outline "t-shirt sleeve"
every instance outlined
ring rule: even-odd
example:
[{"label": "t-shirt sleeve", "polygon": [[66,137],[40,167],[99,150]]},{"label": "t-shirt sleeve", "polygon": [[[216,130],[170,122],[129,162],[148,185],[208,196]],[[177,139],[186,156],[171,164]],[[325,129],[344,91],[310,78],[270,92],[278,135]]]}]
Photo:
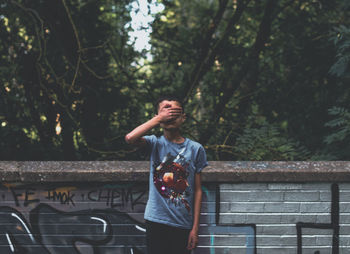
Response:
[{"label": "t-shirt sleeve", "polygon": [[196,158],[195,164],[196,170],[195,168],[196,173],[200,173],[202,170],[204,168],[209,165],[208,164],[206,154],[204,147],[201,145],[198,150],[198,152]]},{"label": "t-shirt sleeve", "polygon": [[157,137],[154,135],[147,135],[142,137],[145,138],[146,142],[149,147],[154,147],[152,146],[156,143]]}]

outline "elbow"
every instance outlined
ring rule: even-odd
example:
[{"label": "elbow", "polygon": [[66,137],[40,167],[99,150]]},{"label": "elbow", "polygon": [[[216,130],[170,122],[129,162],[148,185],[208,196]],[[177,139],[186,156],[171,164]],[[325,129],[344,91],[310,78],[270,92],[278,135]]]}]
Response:
[{"label": "elbow", "polygon": [[133,143],[132,142],[132,140],[130,134],[126,134],[128,135],[125,135],[125,142],[129,144]]}]

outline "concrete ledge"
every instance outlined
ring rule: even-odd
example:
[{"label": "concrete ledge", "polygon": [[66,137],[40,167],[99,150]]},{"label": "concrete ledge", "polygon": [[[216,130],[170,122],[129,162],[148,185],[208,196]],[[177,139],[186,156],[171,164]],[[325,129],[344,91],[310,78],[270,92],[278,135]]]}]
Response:
[{"label": "concrete ledge", "polygon": [[[149,161],[22,161],[2,161],[0,164],[0,178],[2,182],[96,182],[137,181],[144,182],[148,181]],[[239,161],[210,161],[208,166],[202,172],[202,180],[205,182],[350,182],[350,162],[346,161]]]}]

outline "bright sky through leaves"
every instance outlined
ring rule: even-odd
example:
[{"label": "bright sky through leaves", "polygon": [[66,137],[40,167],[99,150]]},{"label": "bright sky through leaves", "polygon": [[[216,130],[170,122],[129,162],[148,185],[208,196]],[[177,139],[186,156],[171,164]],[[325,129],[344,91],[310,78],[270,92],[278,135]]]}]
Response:
[{"label": "bright sky through leaves", "polygon": [[[151,48],[151,46],[149,43],[150,38],[150,34],[152,31],[151,24],[154,19],[154,15],[164,10],[164,6],[160,3],[155,0],[150,1],[144,0],[136,0],[131,3],[131,13],[130,13],[132,20],[129,25],[131,25],[133,31],[129,33],[130,38],[129,42],[132,43],[134,42],[134,47],[137,51],[141,51],[145,48],[148,52]],[[147,58],[151,58],[149,53]]]}]

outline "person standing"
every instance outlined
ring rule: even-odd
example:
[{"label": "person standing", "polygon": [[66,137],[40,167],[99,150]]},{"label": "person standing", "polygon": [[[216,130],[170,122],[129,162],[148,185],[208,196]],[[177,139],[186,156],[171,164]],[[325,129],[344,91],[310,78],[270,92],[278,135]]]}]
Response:
[{"label": "person standing", "polygon": [[[164,95],[158,98],[155,104],[157,114],[151,119],[137,127],[125,136],[125,141],[129,144],[137,146],[148,146],[151,154],[150,159],[149,194],[144,216],[146,223],[146,241],[148,254],[187,254],[198,245],[198,233],[202,194],[201,183],[201,172],[204,167],[208,166],[205,149],[201,144],[181,135],[180,128],[186,118],[181,101],[177,97]],[[152,135],[145,135],[149,131],[159,125],[163,129],[163,135],[159,137]]]}]

